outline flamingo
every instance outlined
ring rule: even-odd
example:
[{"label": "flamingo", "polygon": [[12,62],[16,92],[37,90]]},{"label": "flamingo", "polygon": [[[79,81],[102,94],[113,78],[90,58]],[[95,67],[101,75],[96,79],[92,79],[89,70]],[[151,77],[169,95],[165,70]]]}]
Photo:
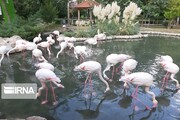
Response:
[{"label": "flamingo", "polygon": [[149,90],[151,85],[153,85],[153,81],[154,79],[152,75],[146,72],[134,72],[136,73],[132,73],[128,75],[124,76],[119,79],[119,81],[123,81],[128,83],[132,83],[132,84],[136,85],[136,89],[134,91],[132,95],[132,97],[140,102],[149,110],[151,110],[151,108],[150,107],[146,105],[141,101],[137,98],[138,91],[138,87],[140,86],[144,86],[145,88],[145,92],[151,95],[152,97],[153,106],[151,107],[153,108],[157,107],[158,102],[155,97],[155,94]]},{"label": "flamingo", "polygon": [[[125,61],[126,60],[131,58],[131,56],[124,54],[111,54],[106,57],[106,61],[107,65],[104,71],[103,70],[103,75],[107,80],[112,81],[114,74],[114,66],[119,63],[121,62],[121,63]],[[108,76],[104,73],[109,70],[110,70],[110,67],[113,66],[112,77],[111,79],[107,77]]]},{"label": "flamingo", "polygon": [[52,37],[52,34],[50,34],[46,39],[50,45],[52,45],[56,42],[55,41]]},{"label": "flamingo", "polygon": [[93,38],[89,38],[84,41],[84,43],[87,43],[91,45],[96,45],[97,43],[97,38],[95,37]]},{"label": "flamingo", "polygon": [[100,33],[100,30],[98,28],[97,35],[94,36],[95,39],[100,40],[105,40],[106,39],[106,35],[104,31],[104,33]]},{"label": "flamingo", "polygon": [[35,43],[31,42],[26,42],[25,46],[26,44],[26,50],[30,50],[31,51],[35,49],[37,49],[37,45]]},{"label": "flamingo", "polygon": [[57,53],[56,57],[57,59],[59,55],[68,45],[68,43],[65,39],[65,41],[60,43],[60,47],[61,47],[60,51]]},{"label": "flamingo", "polygon": [[93,72],[97,73],[100,79],[106,86],[106,88],[104,92],[106,92],[110,90],[110,89],[109,85],[106,80],[104,80],[103,76],[102,78],[101,68],[101,64],[99,62],[95,61],[88,61],[84,62],[77,66],[75,66],[74,71],[86,71],[88,74],[87,79],[85,81],[85,86],[86,88],[86,84],[89,79],[91,83],[91,79],[92,73],[95,73]]},{"label": "flamingo", "polygon": [[15,42],[15,47],[11,49],[6,53],[9,58],[9,53],[14,50],[22,51],[26,49],[26,43],[28,42],[22,39],[18,40]]},{"label": "flamingo", "polygon": [[7,44],[0,46],[0,55],[1,53],[0,65],[1,67],[1,63],[4,57],[4,53],[5,54],[11,49],[11,45],[8,43],[5,42],[7,41],[3,41]]},{"label": "flamingo", "polygon": [[64,41],[65,36],[64,35],[60,35],[57,37],[57,42],[58,40],[59,44]]},{"label": "flamingo", "polygon": [[22,51],[22,53],[25,49],[26,51],[26,45],[24,44],[19,44],[15,46],[15,47],[11,49],[6,53],[9,58],[9,53],[14,50]]},{"label": "flamingo", "polygon": [[51,64],[47,62],[42,62],[35,65],[35,66],[39,68],[40,69],[45,68],[43,69],[48,69],[52,71],[54,71],[54,66]]},{"label": "flamingo", "polygon": [[42,61],[47,62],[47,60],[43,57],[42,52],[40,49],[34,49],[32,52],[32,58],[34,56],[39,60],[37,61]]},{"label": "flamingo", "polygon": [[167,72],[163,80],[163,82],[162,86],[164,86],[164,83],[167,82],[168,78],[168,75],[171,74],[170,79],[171,77],[171,80],[176,82],[176,88],[178,89],[179,88],[179,84],[178,80],[177,80],[174,78],[175,76],[179,71],[179,67],[174,63],[166,61],[161,61],[163,62],[159,62],[161,66],[162,66],[165,71],[167,71]]},{"label": "flamingo", "polygon": [[74,48],[74,52],[76,59],[78,59],[78,55],[80,55],[80,61],[82,61],[83,60],[85,56],[87,56],[86,48],[87,50],[86,46],[75,46]]},{"label": "flamingo", "polygon": [[[132,59],[129,59],[125,61],[122,66],[122,74],[125,76],[129,74],[130,74],[131,71],[135,69],[138,63],[136,60]],[[124,86],[125,87],[127,87],[127,83],[125,81]]]},{"label": "flamingo", "polygon": [[47,41],[43,41],[45,42],[42,42],[36,45],[39,47],[39,46],[43,48],[46,48],[48,52],[49,57],[51,55],[50,48],[50,43]]},{"label": "flamingo", "polygon": [[40,82],[42,86],[42,87],[39,88],[37,94],[36,93],[36,98],[40,96],[41,96],[41,91],[44,89],[46,89],[46,96],[45,100],[40,103],[42,104],[46,104],[48,102],[47,97],[48,93],[48,89],[46,85],[46,82],[50,82],[50,84],[51,86],[54,99],[53,105],[56,105],[57,103],[56,97],[54,91],[53,87],[51,82],[52,82],[58,87],[64,88],[64,87],[61,83],[60,85],[61,80],[56,76],[54,72],[48,69],[42,69],[44,68],[37,70],[35,74],[35,75]]},{"label": "flamingo", "polygon": [[125,76],[129,74],[130,74],[131,71],[135,69],[138,63],[136,60],[132,59],[129,59],[125,61],[122,66],[122,72]]},{"label": "flamingo", "polygon": [[33,39],[33,43],[37,43],[41,41],[42,40],[41,35],[42,34],[38,34],[38,36]]}]

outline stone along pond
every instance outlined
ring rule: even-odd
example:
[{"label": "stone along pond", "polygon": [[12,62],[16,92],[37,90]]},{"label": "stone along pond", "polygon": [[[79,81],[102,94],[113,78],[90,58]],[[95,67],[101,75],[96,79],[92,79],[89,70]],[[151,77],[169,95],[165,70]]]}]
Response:
[{"label": "stone along pond", "polygon": [[[36,100],[12,100],[0,99],[0,112],[5,114],[6,118],[24,118],[35,115],[44,117],[49,120],[53,119],[58,120],[82,120],[86,119],[99,120],[117,120],[121,119],[126,120],[143,120],[147,119],[166,120],[176,120],[180,119],[180,93],[174,93],[175,86],[173,82],[169,81],[167,88],[162,93],[160,89],[161,85],[161,82],[165,73],[161,67],[156,62],[156,58],[161,55],[170,55],[178,66],[180,66],[180,57],[179,53],[180,49],[180,42],[179,38],[165,37],[148,37],[135,41],[127,42],[121,41],[110,41],[101,43],[98,47],[92,47],[89,57],[85,60],[94,60],[100,62],[104,71],[106,64],[106,56],[112,53],[121,53],[128,54],[138,61],[137,68],[133,71],[144,71],[152,74],[155,79],[155,85],[150,88],[156,95],[159,103],[156,109],[149,110],[145,110],[145,106],[130,97],[135,87],[131,86],[128,90],[124,91],[123,83],[119,82],[120,75],[116,74],[115,73],[114,80],[110,85],[111,91],[106,94],[103,93],[105,86],[94,73],[92,79],[93,94],[86,99],[84,97],[84,83],[87,74],[84,72],[73,72],[74,66],[79,64],[79,60],[74,57],[64,53],[60,55],[59,59],[55,58],[58,49],[52,47],[53,54],[49,59],[47,53],[45,56],[51,64],[52,63],[55,67],[55,72],[59,78],[60,77],[65,88],[64,89],[54,88],[59,102],[58,106],[52,106],[53,98],[50,89],[48,99],[49,103],[45,105],[41,105],[41,101],[44,97],[45,91],[43,91],[43,95]],[[35,68],[31,58],[31,52],[26,51],[26,58],[22,58],[21,53],[12,54],[9,59],[5,58],[0,69],[0,83],[37,83],[39,88],[41,85],[34,75],[37,69]],[[140,87],[138,96],[146,105],[152,106],[151,97],[143,91]],[[133,108],[135,103],[140,109],[136,111]],[[175,76],[179,81],[180,77],[180,72]]]}]

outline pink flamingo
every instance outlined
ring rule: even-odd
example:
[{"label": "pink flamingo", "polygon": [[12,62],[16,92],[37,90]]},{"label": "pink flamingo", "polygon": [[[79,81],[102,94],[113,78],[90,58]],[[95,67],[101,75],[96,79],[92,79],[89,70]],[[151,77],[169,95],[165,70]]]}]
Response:
[{"label": "pink flamingo", "polygon": [[[125,76],[129,74],[130,74],[131,71],[135,69],[138,63],[136,60],[132,59],[129,59],[125,61],[122,66],[122,75]],[[125,81],[124,86],[125,87],[127,87],[127,83]]]},{"label": "pink flamingo", "polygon": [[165,71],[167,71],[167,72],[163,80],[163,82],[162,87],[166,86],[164,85],[165,81],[167,83],[169,73],[170,75],[171,73],[170,79],[171,77],[171,80],[176,82],[176,88],[178,89],[179,88],[179,84],[178,80],[177,80],[174,78],[175,76],[179,71],[179,67],[175,64],[171,62],[165,61],[161,61],[163,62],[159,62],[161,66],[162,66]]},{"label": "pink flamingo", "polygon": [[158,102],[155,98],[155,94],[149,90],[151,85],[153,85],[153,81],[154,79],[152,75],[148,73],[144,72],[134,72],[136,73],[132,73],[128,75],[121,77],[119,81],[123,81],[128,83],[132,83],[132,84],[136,85],[136,89],[134,91],[132,95],[132,97],[140,102],[149,110],[151,110],[151,108],[150,107],[146,105],[141,101],[137,98],[138,91],[138,87],[140,86],[144,86],[145,88],[145,92],[151,95],[152,97],[153,106],[152,106],[153,108],[157,107]]},{"label": "pink flamingo", "polygon": [[48,89],[46,85],[46,82],[50,82],[50,84],[51,86],[54,99],[53,105],[56,105],[57,103],[56,97],[54,91],[53,87],[51,82],[52,82],[58,87],[64,88],[64,87],[61,83],[60,85],[61,80],[56,76],[54,72],[48,69],[42,69],[44,68],[37,70],[35,74],[35,75],[40,82],[42,86],[42,87],[39,88],[37,93],[36,96],[37,97],[41,96],[41,91],[44,89],[46,89],[46,96],[45,100],[40,103],[45,104],[48,102],[47,97],[48,93]]},{"label": "pink flamingo", "polygon": [[74,46],[76,47],[72,47],[74,48],[74,52],[76,59],[78,59],[78,55],[80,55],[80,62],[82,62],[87,55],[86,48],[87,50],[86,46]]},{"label": "pink flamingo", "polygon": [[38,36],[33,39],[33,43],[37,43],[41,41],[42,40],[41,35],[42,34],[38,34]]},{"label": "pink flamingo", "polygon": [[39,47],[41,47],[45,49],[46,48],[48,52],[49,57],[51,55],[50,48],[50,43],[47,41],[43,41],[45,42],[42,42],[36,45]]},{"label": "pink flamingo", "polygon": [[173,62],[173,61],[172,57],[168,55],[163,55],[165,56],[160,56],[160,61],[166,61]]},{"label": "pink flamingo", "polygon": [[101,64],[99,62],[93,61],[88,61],[84,62],[77,66],[75,66],[74,71],[86,71],[88,74],[87,79],[85,81],[85,88],[86,86],[87,81],[90,81],[91,84],[91,79],[92,73],[95,73],[93,72],[97,73],[100,79],[106,86],[106,88],[104,92],[106,92],[110,90],[109,84],[108,84],[106,80],[104,80],[103,76],[102,78],[101,68]]},{"label": "pink flamingo", "polygon": [[35,56],[38,61],[42,61],[47,62],[47,60],[43,57],[42,52],[40,49],[34,49],[32,52],[32,59],[34,55],[34,58]]},{"label": "pink flamingo", "polygon": [[[124,54],[111,54],[106,57],[106,61],[107,65],[104,71],[103,70],[103,75],[107,80],[112,81],[114,74],[114,66],[119,63],[121,62],[121,63],[130,58],[131,58],[131,56]],[[113,65],[112,78],[111,79],[107,77],[108,76],[104,73],[109,70],[110,70],[110,69]]]}]

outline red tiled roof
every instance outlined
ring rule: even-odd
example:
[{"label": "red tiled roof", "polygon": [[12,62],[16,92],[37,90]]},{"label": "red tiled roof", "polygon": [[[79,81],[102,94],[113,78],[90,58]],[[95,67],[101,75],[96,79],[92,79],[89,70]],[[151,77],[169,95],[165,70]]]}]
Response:
[{"label": "red tiled roof", "polygon": [[99,5],[99,3],[94,0],[85,0],[83,1],[76,6],[75,8],[80,9],[84,9],[94,7],[95,5]]}]

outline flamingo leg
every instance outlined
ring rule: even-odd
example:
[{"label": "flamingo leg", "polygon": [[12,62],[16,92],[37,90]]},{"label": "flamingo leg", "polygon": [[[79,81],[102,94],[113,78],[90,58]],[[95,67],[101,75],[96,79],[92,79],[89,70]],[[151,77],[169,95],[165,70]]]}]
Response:
[{"label": "flamingo leg", "polygon": [[52,82],[50,82],[51,89],[53,94],[54,101],[53,104],[54,106],[57,102],[56,97],[53,86],[52,87]]},{"label": "flamingo leg", "polygon": [[167,72],[163,79],[162,86],[162,88],[165,87],[165,82],[167,85],[167,81],[169,72]]},{"label": "flamingo leg", "polygon": [[112,76],[111,80],[113,80],[115,68],[115,66],[113,66]]},{"label": "flamingo leg", "polygon": [[41,102],[41,104],[45,104],[49,101],[47,99],[48,93],[48,89],[46,85],[45,84],[46,94],[45,100]]},{"label": "flamingo leg", "polygon": [[122,68],[123,63],[121,63],[116,69],[116,73],[119,73],[121,68]]},{"label": "flamingo leg", "polygon": [[92,76],[92,73],[89,78],[89,82],[91,90],[91,94],[92,92],[92,78],[91,80]]},{"label": "flamingo leg", "polygon": [[136,88],[133,93],[132,95],[133,99],[135,99],[146,107],[146,109],[151,110],[151,108],[143,103],[142,101],[138,99],[137,95],[138,91],[138,87],[140,86],[136,86]]},{"label": "flamingo leg", "polygon": [[42,104],[48,103],[47,102],[47,94],[48,92],[46,84],[43,82],[41,82],[42,87],[39,88],[37,94],[36,93],[36,98],[40,96],[41,96],[42,90],[45,89],[46,89],[46,98],[43,102],[42,100]]},{"label": "flamingo leg", "polygon": [[88,82],[90,75],[91,77],[91,73],[89,73],[84,83],[84,96],[86,96],[86,88],[87,80]]}]

